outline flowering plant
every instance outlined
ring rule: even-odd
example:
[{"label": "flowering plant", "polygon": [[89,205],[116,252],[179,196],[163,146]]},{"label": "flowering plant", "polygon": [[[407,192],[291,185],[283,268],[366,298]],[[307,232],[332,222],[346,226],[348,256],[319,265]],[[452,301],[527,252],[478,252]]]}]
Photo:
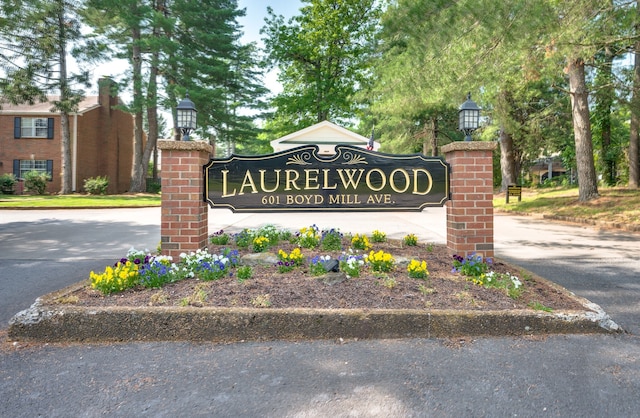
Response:
[{"label": "flowering plant", "polygon": [[323,275],[328,272],[324,265],[331,260],[331,257],[328,255],[324,256],[317,256],[313,257],[310,261],[309,266],[310,273],[314,276],[319,276]]},{"label": "flowering plant", "polygon": [[354,248],[365,251],[367,251],[371,249],[371,245],[366,235],[363,235],[357,234],[352,237],[351,244]]},{"label": "flowering plant", "polygon": [[365,264],[364,263],[363,256],[358,254],[353,253],[353,249],[349,249],[349,253],[343,252],[339,260],[339,264],[340,268],[349,278],[354,277],[359,277],[361,267]]},{"label": "flowering plant", "polygon": [[490,271],[480,278],[474,279],[473,282],[486,287],[492,287],[505,290],[508,296],[516,300],[523,292],[522,283],[517,276],[507,273],[497,273],[493,271]]},{"label": "flowering plant", "polygon": [[269,246],[270,242],[269,238],[266,237],[262,235],[261,235],[254,238],[252,243],[253,245],[253,252],[257,253],[264,252]]},{"label": "flowering plant", "polygon": [[408,246],[416,246],[418,241],[417,236],[414,234],[409,234],[405,236],[404,235],[403,240],[404,244]]},{"label": "flowering plant", "polygon": [[176,271],[181,277],[194,277],[196,276],[202,280],[215,280],[225,276],[229,271],[229,267],[237,265],[238,261],[238,251],[231,251],[224,254],[212,254],[205,250],[198,250],[188,254],[182,253],[180,266],[177,266]]},{"label": "flowering plant", "polygon": [[153,257],[150,257],[148,262],[142,265],[139,271],[140,277],[140,284],[145,287],[152,288],[158,288],[166,284],[179,280],[179,277],[177,276],[172,268],[173,267],[172,258],[167,256],[157,256]]},{"label": "flowering plant", "polygon": [[90,279],[92,288],[99,290],[104,294],[108,294],[121,291],[131,287],[135,286],[138,281],[139,275],[138,270],[140,265],[128,260],[123,263],[121,261],[116,263],[115,267],[107,267],[103,273],[96,273],[93,271],[90,272]]},{"label": "flowering plant", "polygon": [[452,273],[459,273],[465,276],[480,278],[488,271],[488,265],[492,263],[492,259],[490,258],[483,259],[482,256],[475,253],[471,253],[464,258],[459,255],[453,255],[453,266]]},{"label": "flowering plant", "polygon": [[315,224],[309,227],[304,227],[300,229],[296,235],[297,235],[298,244],[304,248],[315,248],[319,245],[321,237],[320,234],[319,229]]},{"label": "flowering plant", "polygon": [[218,245],[224,245],[228,244],[230,238],[228,234],[226,234],[223,230],[219,230],[219,231],[214,233],[210,238],[210,242],[213,244]]},{"label": "flowering plant", "polygon": [[409,264],[407,268],[408,273],[410,278],[422,279],[426,279],[429,274],[426,261],[420,261],[412,259]]},{"label": "flowering plant", "polygon": [[378,272],[390,272],[394,266],[395,260],[390,253],[386,253],[381,250],[377,252],[371,251],[366,258],[367,263],[371,266],[372,270]]},{"label": "flowering plant", "polygon": [[287,253],[281,249],[279,250],[278,255],[279,262],[277,264],[278,268],[280,272],[285,272],[290,271],[297,266],[301,265],[304,259],[302,254],[300,248],[296,248],[289,253]]},{"label": "flowering plant", "polygon": [[332,228],[331,230],[322,230],[321,245],[322,249],[326,251],[338,251],[342,249],[342,240],[343,234],[337,229]]},{"label": "flowering plant", "polygon": [[372,241],[375,242],[385,242],[386,240],[386,233],[383,232],[378,230],[374,230],[372,233]]}]

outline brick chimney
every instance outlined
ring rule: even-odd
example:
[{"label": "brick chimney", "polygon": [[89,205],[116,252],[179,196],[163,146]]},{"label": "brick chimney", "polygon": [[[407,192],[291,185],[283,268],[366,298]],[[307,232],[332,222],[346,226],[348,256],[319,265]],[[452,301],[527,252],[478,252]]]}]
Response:
[{"label": "brick chimney", "polygon": [[118,104],[117,91],[117,87],[115,82],[111,78],[107,76],[102,76],[98,81],[98,86],[99,94],[98,103],[102,106],[104,106],[110,109],[112,107]]}]

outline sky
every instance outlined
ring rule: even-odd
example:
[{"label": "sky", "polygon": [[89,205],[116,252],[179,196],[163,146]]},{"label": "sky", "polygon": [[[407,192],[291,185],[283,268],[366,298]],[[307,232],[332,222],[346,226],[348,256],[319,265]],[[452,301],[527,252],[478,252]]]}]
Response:
[{"label": "sky", "polygon": [[[260,30],[265,24],[264,20],[267,15],[267,7],[270,6],[276,15],[283,15],[286,22],[293,16],[297,14],[303,4],[298,0],[238,0],[239,9],[246,8],[246,15],[239,19],[239,23],[243,28],[244,35],[241,39],[243,44],[255,42],[262,46]],[[277,73],[275,70],[265,75],[264,81],[267,88],[273,93],[277,93],[282,90],[280,85],[277,81]]]}]

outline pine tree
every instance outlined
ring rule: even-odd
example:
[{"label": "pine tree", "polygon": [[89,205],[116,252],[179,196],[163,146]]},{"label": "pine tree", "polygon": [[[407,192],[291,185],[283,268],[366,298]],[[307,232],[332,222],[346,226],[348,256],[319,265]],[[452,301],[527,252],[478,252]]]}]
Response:
[{"label": "pine tree", "polygon": [[0,81],[0,90],[5,99],[13,103],[30,103],[47,101],[47,94],[55,94],[60,97],[53,102],[53,110],[60,114],[62,136],[61,145],[61,194],[68,194],[72,192],[71,155],[69,120],[69,114],[76,111],[84,93],[79,87],[88,87],[88,71],[69,74],[68,61],[73,52],[74,57],[87,59],[93,56],[92,49],[88,44],[82,45],[84,38],[80,30],[79,12],[82,5],[79,1],[67,0],[23,0],[17,1],[2,2],[2,9],[5,14],[0,36],[5,47],[1,55],[6,75]]}]

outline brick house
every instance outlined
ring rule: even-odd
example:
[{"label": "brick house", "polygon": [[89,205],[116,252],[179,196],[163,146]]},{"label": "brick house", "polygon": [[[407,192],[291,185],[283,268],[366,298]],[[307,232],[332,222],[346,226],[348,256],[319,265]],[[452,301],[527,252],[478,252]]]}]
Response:
[{"label": "brick house", "polygon": [[[99,96],[88,96],[79,103],[78,111],[70,116],[72,191],[83,192],[84,179],[100,176],[107,176],[109,180],[108,194],[127,192],[130,182],[133,147],[133,118],[131,114],[114,108],[119,102],[119,98],[111,93],[111,80],[102,78],[99,82]],[[61,142],[62,132],[59,113],[51,113],[52,103],[46,102],[32,105],[24,104],[15,106],[3,103],[0,109],[0,174],[13,173],[20,179],[27,172],[32,170],[43,171],[50,174],[51,180],[47,187],[47,192],[58,192],[61,188]],[[50,101],[56,100],[56,96],[49,96]]]}]

